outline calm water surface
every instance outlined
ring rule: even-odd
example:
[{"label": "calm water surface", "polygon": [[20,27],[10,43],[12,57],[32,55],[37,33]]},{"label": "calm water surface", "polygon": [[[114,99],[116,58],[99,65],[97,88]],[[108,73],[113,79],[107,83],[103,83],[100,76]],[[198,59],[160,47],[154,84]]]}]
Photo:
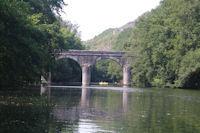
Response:
[{"label": "calm water surface", "polygon": [[126,88],[104,87],[90,87],[88,88],[79,86],[75,87],[67,86],[55,86],[46,88],[42,87],[40,88],[29,88],[22,90],[16,90],[0,91],[0,132],[5,133],[19,133],[23,132],[30,133],[38,133],[42,132],[51,133],[131,133],[200,133],[200,91],[173,89],[146,89]]}]

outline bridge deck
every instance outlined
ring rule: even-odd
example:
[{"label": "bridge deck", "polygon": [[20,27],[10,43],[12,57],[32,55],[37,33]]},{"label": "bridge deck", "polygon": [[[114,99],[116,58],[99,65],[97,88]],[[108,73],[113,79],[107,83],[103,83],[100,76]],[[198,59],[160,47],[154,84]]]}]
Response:
[{"label": "bridge deck", "polygon": [[126,52],[118,51],[96,51],[82,50],[69,50],[67,51],[62,51],[57,54],[62,55],[70,55],[85,56],[89,56],[87,55],[96,56],[123,56],[127,53]]}]

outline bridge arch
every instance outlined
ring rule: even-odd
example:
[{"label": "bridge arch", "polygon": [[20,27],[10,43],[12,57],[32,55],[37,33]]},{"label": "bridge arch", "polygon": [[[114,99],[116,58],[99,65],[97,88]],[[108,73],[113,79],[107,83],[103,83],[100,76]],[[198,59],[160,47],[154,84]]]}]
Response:
[{"label": "bridge arch", "polygon": [[64,59],[67,58],[73,60],[79,64],[80,66],[79,62],[75,56],[60,56],[56,57],[56,60]]},{"label": "bridge arch", "polygon": [[122,64],[120,59],[115,57],[98,57],[96,60],[95,64],[102,60],[110,59],[110,60],[114,61],[120,65],[122,68],[123,66],[123,64]]},{"label": "bridge arch", "polygon": [[128,57],[124,57],[124,56],[126,53],[127,52],[122,52],[104,51],[96,51],[78,50],[69,50],[67,51],[63,51],[56,53],[56,60],[58,60],[64,58],[69,58],[77,62],[81,66],[82,72],[82,85],[89,85],[91,80],[91,68],[99,61],[103,59],[110,59],[116,61],[121,67],[123,71],[123,83],[125,86],[129,86],[130,84],[131,75],[130,72],[131,68],[128,62]]}]

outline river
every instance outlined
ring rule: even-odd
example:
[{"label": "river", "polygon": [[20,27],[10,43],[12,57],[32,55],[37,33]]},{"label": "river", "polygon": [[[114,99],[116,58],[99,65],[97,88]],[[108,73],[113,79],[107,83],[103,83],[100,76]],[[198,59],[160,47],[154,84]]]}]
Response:
[{"label": "river", "polygon": [[76,86],[77,87],[69,86],[53,86],[45,87],[41,86],[41,88],[28,88],[24,89],[0,91],[0,132],[5,133],[19,133],[23,132],[32,133],[91,133],[164,133],[200,133],[200,91],[194,90],[172,89],[148,88],[135,88],[113,87],[98,87],[92,86],[88,87]]}]

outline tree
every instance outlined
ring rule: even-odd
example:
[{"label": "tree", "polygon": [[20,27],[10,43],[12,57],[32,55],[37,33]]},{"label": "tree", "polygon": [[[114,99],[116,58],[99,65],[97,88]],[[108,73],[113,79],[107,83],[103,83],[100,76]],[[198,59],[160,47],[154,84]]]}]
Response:
[{"label": "tree", "polygon": [[[199,20],[200,8],[198,0],[184,1],[186,0],[163,0],[158,7],[150,12],[148,12],[143,15],[137,20],[134,28],[132,29],[130,37],[127,40],[128,48],[131,52],[133,56],[132,60],[133,64],[133,82],[135,85],[152,86],[163,86],[180,87],[184,87],[182,80],[187,75],[191,75],[185,71],[185,74],[179,74],[185,70],[185,66],[189,66],[189,62],[187,61],[188,55],[195,55],[200,47],[199,39]],[[198,67],[193,65],[194,72],[190,78],[193,77],[194,84],[198,84],[199,80],[197,80],[198,76],[193,76],[199,74]],[[191,61],[198,61],[198,56],[195,58],[190,58]],[[191,83],[187,82],[189,86],[185,85],[192,88]]]},{"label": "tree", "polygon": [[[71,32],[67,25],[63,26],[65,22],[57,17],[63,6],[65,4],[63,0],[8,0],[10,1],[4,0],[0,2],[0,45],[0,62],[0,85],[8,85],[27,84],[25,83],[40,81],[40,76],[45,74],[56,66],[54,66],[55,59],[53,54],[55,49],[82,48],[80,41],[75,32]],[[56,11],[57,15],[54,13]]]}]

